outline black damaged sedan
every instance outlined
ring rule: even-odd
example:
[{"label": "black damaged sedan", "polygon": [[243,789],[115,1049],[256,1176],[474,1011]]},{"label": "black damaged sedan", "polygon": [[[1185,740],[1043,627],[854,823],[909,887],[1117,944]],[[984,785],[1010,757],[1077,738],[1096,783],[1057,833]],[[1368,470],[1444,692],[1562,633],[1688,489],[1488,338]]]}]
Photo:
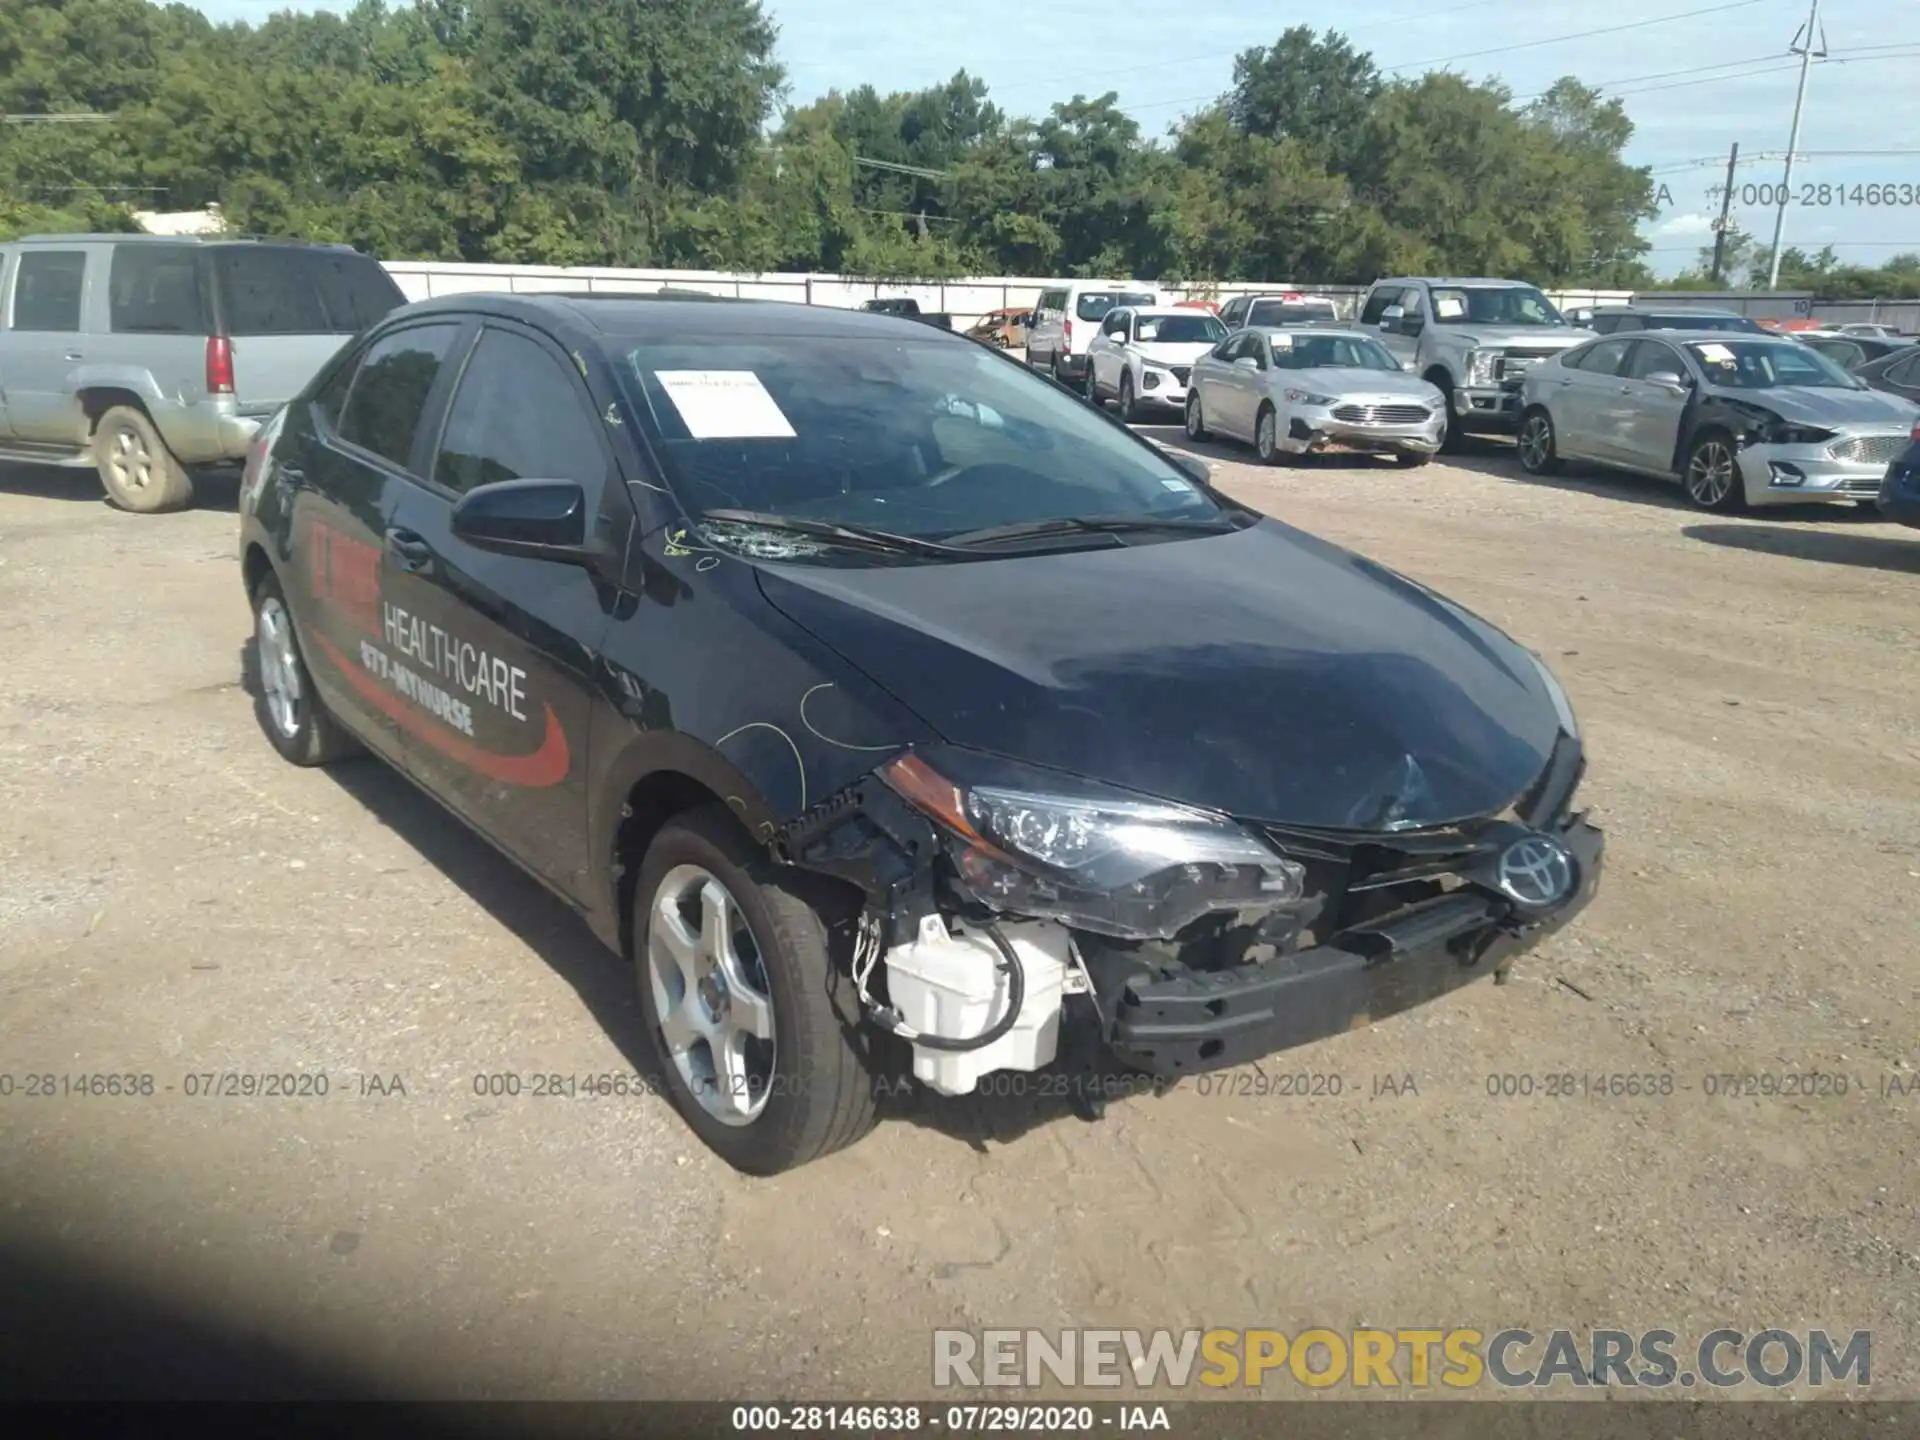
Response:
[{"label": "black damaged sedan", "polygon": [[872,1124],[879,1078],[907,1068],[931,1091],[960,1095],[1038,1069],[1090,1103],[1135,1080],[1152,1089],[1374,1021],[1504,967],[1589,902],[1601,871],[1602,837],[1575,809],[1583,746],[1562,687],[1531,652],[1419,583],[1242,506],[1210,487],[1203,463],[1174,457],[986,347],[900,319],[786,304],[669,298],[462,296],[405,306],[344,350],[260,436],[243,481],[241,559],[258,638],[261,723],[285,758],[312,766],[365,747],[426,789],[571,905],[632,965],[665,1088],[692,1129],[741,1170],[774,1174],[851,1143]]}]

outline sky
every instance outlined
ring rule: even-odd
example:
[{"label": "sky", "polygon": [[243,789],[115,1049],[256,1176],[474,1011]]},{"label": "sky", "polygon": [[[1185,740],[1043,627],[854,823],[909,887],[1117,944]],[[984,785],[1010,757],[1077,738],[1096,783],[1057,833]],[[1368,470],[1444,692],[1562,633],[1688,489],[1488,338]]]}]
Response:
[{"label": "sky", "polygon": [[[1295,25],[1338,30],[1391,75],[1450,68],[1472,79],[1500,78],[1522,97],[1538,93],[1567,73],[1622,99],[1637,129],[1627,159],[1654,170],[1661,213],[1644,227],[1656,273],[1675,274],[1708,242],[1731,144],[1742,147],[1731,216],[1765,245],[1772,237],[1800,64],[1789,50],[1808,18],[1809,0],[1512,0],[1349,0],[1267,5],[1240,0],[1195,0],[1127,15],[1109,0],[974,0],[888,5],[869,0],[762,0],[776,22],[794,104],[870,82],[883,91],[921,89],[964,69],[988,82],[994,102],[1015,113],[1042,113],[1057,100],[1116,91],[1121,105],[1153,136],[1229,88],[1234,55]],[[1810,68],[1783,239],[1810,251],[1831,243],[1846,262],[1873,265],[1920,242],[1920,0],[1821,0],[1814,62]],[[258,20],[286,5],[273,0],[199,0],[215,19]]]}]

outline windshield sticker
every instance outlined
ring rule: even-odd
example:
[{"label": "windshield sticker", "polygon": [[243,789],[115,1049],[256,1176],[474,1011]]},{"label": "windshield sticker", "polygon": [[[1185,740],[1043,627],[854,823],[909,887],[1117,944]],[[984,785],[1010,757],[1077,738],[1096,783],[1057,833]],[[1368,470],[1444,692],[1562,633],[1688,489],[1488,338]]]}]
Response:
[{"label": "windshield sticker", "polygon": [[1458,318],[1465,314],[1466,308],[1464,300],[1459,297],[1443,297],[1435,298],[1435,310],[1439,318],[1444,319]]},{"label": "windshield sticker", "polygon": [[1165,479],[1161,483],[1164,490],[1181,494],[1192,494],[1193,486],[1187,482],[1175,479]]},{"label": "windshield sticker", "polygon": [[1735,358],[1731,350],[1723,344],[1711,343],[1697,346],[1695,352],[1708,362],[1719,365],[1733,365]]},{"label": "windshield sticker", "polygon": [[1292,348],[1294,344],[1294,337],[1287,334],[1274,334],[1269,337],[1272,347],[1276,350],[1287,350]]},{"label": "windshield sticker", "polygon": [[795,438],[796,432],[753,371],[655,371],[655,375],[679,413],[692,439]]}]

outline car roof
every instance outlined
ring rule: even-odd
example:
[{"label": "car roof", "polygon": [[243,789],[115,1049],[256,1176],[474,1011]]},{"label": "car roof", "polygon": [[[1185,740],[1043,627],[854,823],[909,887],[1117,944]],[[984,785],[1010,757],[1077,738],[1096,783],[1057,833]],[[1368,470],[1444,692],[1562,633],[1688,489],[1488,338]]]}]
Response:
[{"label": "car roof", "polygon": [[1283,334],[1290,335],[1330,336],[1340,338],[1376,340],[1376,335],[1358,328],[1301,325],[1285,325],[1265,326],[1246,326],[1234,333],[1254,332],[1268,336]]},{"label": "car roof", "polygon": [[[1725,344],[1730,343],[1750,344],[1756,342],[1786,344],[1797,344],[1797,335],[1763,331],[1752,333],[1739,333],[1735,339],[1729,339],[1729,331],[1711,328],[1689,329],[1677,328],[1663,329],[1656,338],[1666,341],[1684,343],[1700,342]],[[1636,334],[1597,337],[1602,340],[1617,339],[1640,339],[1655,338]]]},{"label": "car roof", "polygon": [[553,328],[620,338],[671,339],[692,335],[717,338],[784,337],[917,339],[929,342],[974,343],[916,320],[882,313],[785,301],[738,299],[678,290],[671,293],[620,295],[557,292],[530,294],[486,292],[464,293],[414,302],[391,313],[387,320],[438,314],[481,315],[541,323]]},{"label": "car roof", "polygon": [[77,233],[26,234],[13,243],[31,244],[111,243],[117,245],[193,245],[204,246],[237,245],[266,246],[360,253],[351,245],[274,236],[221,234],[209,235],[165,235],[138,233]]},{"label": "car roof", "polygon": [[1376,282],[1376,284],[1394,284],[1425,283],[1431,285],[1469,287],[1535,288],[1531,282],[1507,278],[1489,277],[1421,276],[1408,276]]},{"label": "car roof", "polygon": [[1135,315],[1156,318],[1191,316],[1204,313],[1193,308],[1175,305],[1159,304],[1115,307],[1129,311]]},{"label": "car roof", "polygon": [[1695,315],[1746,319],[1745,313],[1722,308],[1683,305],[1643,305],[1635,304],[1594,306],[1594,314],[1685,315]]}]

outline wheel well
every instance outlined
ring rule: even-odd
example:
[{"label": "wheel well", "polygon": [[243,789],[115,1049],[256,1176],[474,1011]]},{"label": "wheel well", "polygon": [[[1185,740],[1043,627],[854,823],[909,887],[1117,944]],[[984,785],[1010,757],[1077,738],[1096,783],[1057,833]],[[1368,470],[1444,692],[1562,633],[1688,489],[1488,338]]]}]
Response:
[{"label": "wheel well", "polygon": [[658,771],[643,778],[627,793],[622,819],[615,836],[616,894],[622,953],[633,954],[633,898],[641,864],[656,834],[678,815],[721,801],[722,797],[697,780],[677,771]]},{"label": "wheel well", "polygon": [[1453,389],[1453,380],[1451,374],[1442,366],[1431,366],[1422,378],[1445,392]]},{"label": "wheel well", "polygon": [[246,593],[251,598],[262,579],[272,571],[271,561],[265,548],[256,542],[248,546],[243,559],[243,581]]},{"label": "wheel well", "polygon": [[88,421],[90,434],[97,426],[99,421],[106,411],[114,407],[125,406],[140,411],[144,416],[147,412],[144,401],[136,392],[124,389],[104,387],[81,390],[78,397]]}]

